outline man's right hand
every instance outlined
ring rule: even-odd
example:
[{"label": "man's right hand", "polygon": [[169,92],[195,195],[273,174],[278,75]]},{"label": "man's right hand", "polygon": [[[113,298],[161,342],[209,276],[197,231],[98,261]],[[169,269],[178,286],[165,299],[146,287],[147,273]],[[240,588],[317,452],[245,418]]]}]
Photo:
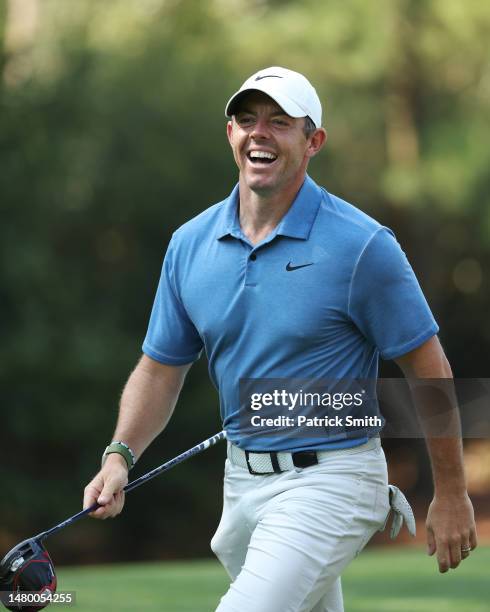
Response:
[{"label": "man's right hand", "polygon": [[125,496],[123,489],[128,482],[128,471],[127,464],[123,456],[116,453],[111,453],[107,457],[103,467],[99,472],[85,488],[84,493],[83,508],[85,509],[97,502],[101,507],[88,515],[94,518],[103,519],[117,516],[123,509]]}]

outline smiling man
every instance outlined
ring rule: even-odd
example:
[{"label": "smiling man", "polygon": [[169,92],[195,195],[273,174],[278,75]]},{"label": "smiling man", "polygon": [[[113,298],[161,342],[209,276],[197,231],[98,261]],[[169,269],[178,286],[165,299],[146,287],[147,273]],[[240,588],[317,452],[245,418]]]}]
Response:
[{"label": "smiling man", "polygon": [[[382,423],[376,401],[367,407],[351,401],[351,426],[325,426],[321,437],[311,437],[306,420],[295,420],[287,406],[277,422],[296,425],[292,436],[282,428],[254,431],[244,428],[240,381],[261,379],[300,380],[376,380],[379,357],[396,360],[409,380],[420,378],[450,378],[452,374],[437,337],[438,328],[406,257],[391,232],[350,204],[323,190],[306,173],[308,164],[326,142],[321,105],[313,85],[301,74],[274,66],[252,75],[226,105],[228,139],[239,171],[239,182],[228,197],[176,230],[167,251],[141,358],[123,392],[114,441],[105,451],[103,467],[85,489],[85,508],[97,500],[102,506],[93,515],[96,519],[116,515],[122,510],[128,469],[165,426],[177,401],[187,371],[205,349],[212,381],[219,390],[221,413],[228,440],[222,519],[210,545],[232,578],[231,586],[216,609],[220,612],[342,612],[341,573],[377,531],[385,525],[391,506],[396,514],[392,534],[399,532],[403,516],[413,531],[413,515],[400,490],[388,486],[386,461],[378,438]],[[472,506],[466,491],[459,438],[428,439],[436,492],[427,519],[429,555],[436,552],[441,573],[457,566],[477,544]],[[278,406],[289,394],[277,391],[260,396],[268,407],[276,396]]]},{"label": "smiling man", "polygon": [[[243,232],[253,244],[257,243],[274,229],[291,205],[305,179],[306,169],[309,161],[321,148],[326,140],[326,131],[320,127],[309,134],[310,122],[303,117],[294,117],[289,115],[268,95],[260,91],[251,91],[245,96],[240,96],[227,106],[227,113],[233,113],[233,120],[227,124],[228,138],[239,170],[240,214],[240,224]],[[299,109],[294,113],[304,112]]]}]

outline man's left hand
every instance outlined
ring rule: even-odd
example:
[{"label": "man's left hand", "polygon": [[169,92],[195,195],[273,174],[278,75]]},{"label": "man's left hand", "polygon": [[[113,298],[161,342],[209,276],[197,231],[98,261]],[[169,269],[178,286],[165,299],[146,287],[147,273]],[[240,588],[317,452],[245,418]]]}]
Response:
[{"label": "man's left hand", "polygon": [[449,568],[454,569],[464,560],[477,545],[477,538],[473,507],[468,495],[464,493],[459,495],[449,495],[445,496],[435,495],[429,507],[426,524],[428,543],[428,553],[431,557],[437,551],[437,559],[440,573],[446,573]]}]

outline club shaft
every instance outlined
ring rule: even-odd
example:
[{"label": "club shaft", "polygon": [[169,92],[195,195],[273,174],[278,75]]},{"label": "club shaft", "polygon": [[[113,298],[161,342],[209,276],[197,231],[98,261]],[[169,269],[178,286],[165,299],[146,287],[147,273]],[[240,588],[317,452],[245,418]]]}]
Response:
[{"label": "club shaft", "polygon": [[[136,488],[178,464],[203,451],[226,438],[225,430],[218,433],[159,466],[129,483],[124,487],[123,491],[128,492]],[[72,516],[48,530],[36,535],[35,539],[41,541],[52,535],[60,530],[99,508],[100,504],[96,503]]]}]

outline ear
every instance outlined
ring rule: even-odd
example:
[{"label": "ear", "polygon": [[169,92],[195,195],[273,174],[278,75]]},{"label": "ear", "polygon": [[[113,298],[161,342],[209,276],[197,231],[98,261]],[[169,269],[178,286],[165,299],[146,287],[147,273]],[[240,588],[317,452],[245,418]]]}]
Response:
[{"label": "ear", "polygon": [[226,128],[228,140],[231,146],[233,146],[233,119],[229,121],[228,120]]},{"label": "ear", "polygon": [[317,154],[322,148],[325,144],[327,140],[327,131],[323,128],[319,128],[310,136],[310,140],[307,151],[307,156],[311,158]]}]

